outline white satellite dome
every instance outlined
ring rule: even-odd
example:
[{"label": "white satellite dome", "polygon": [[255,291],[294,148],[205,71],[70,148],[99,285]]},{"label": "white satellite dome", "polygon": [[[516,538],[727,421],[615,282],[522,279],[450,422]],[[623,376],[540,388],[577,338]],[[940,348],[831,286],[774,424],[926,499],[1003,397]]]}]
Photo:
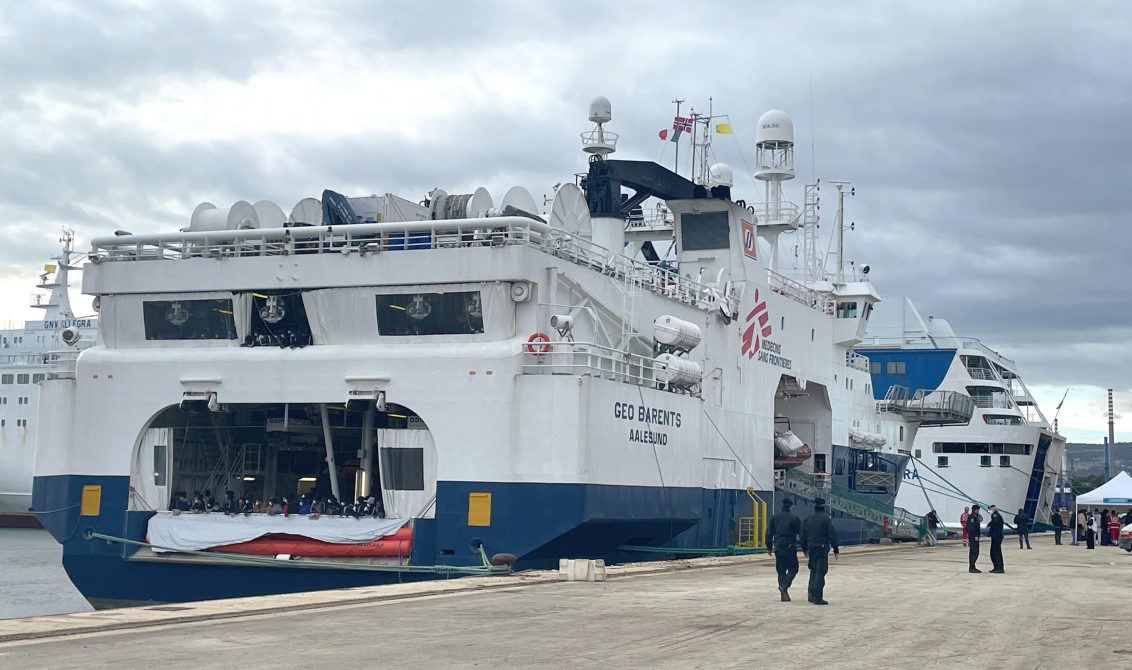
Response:
[{"label": "white satellite dome", "polygon": [[734,186],[734,177],[732,168],[723,162],[714,164],[709,167],[709,186],[724,186],[729,188]]},{"label": "white satellite dome", "polygon": [[611,104],[607,97],[602,96],[598,96],[590,103],[588,120],[594,123],[606,123],[611,121]]},{"label": "white satellite dome", "polygon": [[794,133],[793,122],[783,110],[771,110],[764,113],[757,122],[756,139],[756,144],[767,142],[784,142],[794,144]]}]

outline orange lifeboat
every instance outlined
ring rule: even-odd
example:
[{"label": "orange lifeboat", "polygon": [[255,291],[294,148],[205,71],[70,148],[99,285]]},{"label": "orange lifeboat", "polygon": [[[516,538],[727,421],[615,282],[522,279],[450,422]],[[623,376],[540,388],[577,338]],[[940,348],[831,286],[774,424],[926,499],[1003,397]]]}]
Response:
[{"label": "orange lifeboat", "polygon": [[271,534],[246,542],[213,547],[207,550],[212,552],[257,555],[271,555],[286,554],[295,556],[318,557],[408,557],[411,550],[413,529],[404,526],[394,534],[368,542],[355,544],[346,544],[332,543],[292,534]]}]

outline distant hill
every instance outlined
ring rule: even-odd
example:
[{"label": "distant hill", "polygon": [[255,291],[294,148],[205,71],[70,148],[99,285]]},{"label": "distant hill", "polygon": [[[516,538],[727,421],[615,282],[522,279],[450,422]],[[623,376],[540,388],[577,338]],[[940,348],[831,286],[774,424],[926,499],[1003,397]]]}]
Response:
[{"label": "distant hill", "polygon": [[[1067,443],[1066,448],[1068,464],[1073,477],[1095,475],[1102,475],[1104,471],[1104,445],[1089,443]],[[1111,475],[1122,470],[1127,470],[1132,475],[1132,442],[1115,442],[1110,452],[1112,464]]]}]

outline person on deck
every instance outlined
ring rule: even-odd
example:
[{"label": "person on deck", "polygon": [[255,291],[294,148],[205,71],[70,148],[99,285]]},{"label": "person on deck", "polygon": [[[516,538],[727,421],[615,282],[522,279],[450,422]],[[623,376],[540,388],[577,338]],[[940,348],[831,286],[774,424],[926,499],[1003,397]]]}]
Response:
[{"label": "person on deck", "polygon": [[240,509],[234,497],[234,492],[230,490],[226,491],[222,510],[225,515],[232,516],[236,515]]},{"label": "person on deck", "polygon": [[801,534],[803,552],[808,558],[808,567],[810,571],[809,588],[809,601],[816,605],[828,605],[827,601],[823,599],[826,574],[828,570],[828,558],[831,547],[835,558],[839,555],[839,545],[836,530],[829,515],[826,511],[824,499],[818,498],[814,500],[814,513],[809,516],[802,525]]},{"label": "person on deck", "polygon": [[1004,565],[1002,553],[1002,543],[1004,535],[1004,521],[996,506],[992,504],[989,508],[990,516],[987,527],[991,542],[990,554],[993,566],[992,573],[1000,574],[1004,573]]},{"label": "person on deck", "polygon": [[774,554],[781,602],[791,602],[788,591],[799,570],[797,555],[797,543],[801,530],[801,521],[791,510],[794,501],[786,497],[782,503],[782,511],[774,515],[769,521],[766,532],[768,554]]},{"label": "person on deck", "polygon": [[[1021,507],[1015,516],[1014,521],[1018,537],[1020,549],[1033,549],[1030,545],[1029,538],[1030,519]],[[1023,542],[1025,545],[1023,548]]]},{"label": "person on deck", "polygon": [[1055,545],[1062,545],[1061,538],[1064,528],[1064,522],[1059,510],[1055,509],[1051,518],[1051,522],[1054,529]]},{"label": "person on deck", "polygon": [[980,539],[981,525],[980,506],[976,504],[971,507],[964,525],[964,532],[969,544],[969,573],[978,573],[983,572],[976,567],[980,551]]}]

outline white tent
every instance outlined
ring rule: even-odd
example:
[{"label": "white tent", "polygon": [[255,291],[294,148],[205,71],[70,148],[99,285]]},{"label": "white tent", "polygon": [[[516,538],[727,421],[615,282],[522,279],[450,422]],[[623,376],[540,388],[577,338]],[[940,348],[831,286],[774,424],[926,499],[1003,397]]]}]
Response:
[{"label": "white tent", "polygon": [[[1077,496],[1076,500],[1073,521],[1068,525],[1074,531],[1074,539],[1076,543],[1076,521],[1078,509],[1083,505],[1088,515],[1087,509],[1091,506],[1095,508],[1103,505],[1110,509],[1116,506],[1125,507],[1132,507],[1132,478],[1126,471],[1122,471],[1107,482],[1092,491]],[[1103,532],[1104,528],[1097,531]]]},{"label": "white tent", "polygon": [[1122,471],[1099,487],[1087,493],[1079,495],[1076,500],[1078,505],[1102,505],[1132,506],[1132,477],[1126,471]]}]

